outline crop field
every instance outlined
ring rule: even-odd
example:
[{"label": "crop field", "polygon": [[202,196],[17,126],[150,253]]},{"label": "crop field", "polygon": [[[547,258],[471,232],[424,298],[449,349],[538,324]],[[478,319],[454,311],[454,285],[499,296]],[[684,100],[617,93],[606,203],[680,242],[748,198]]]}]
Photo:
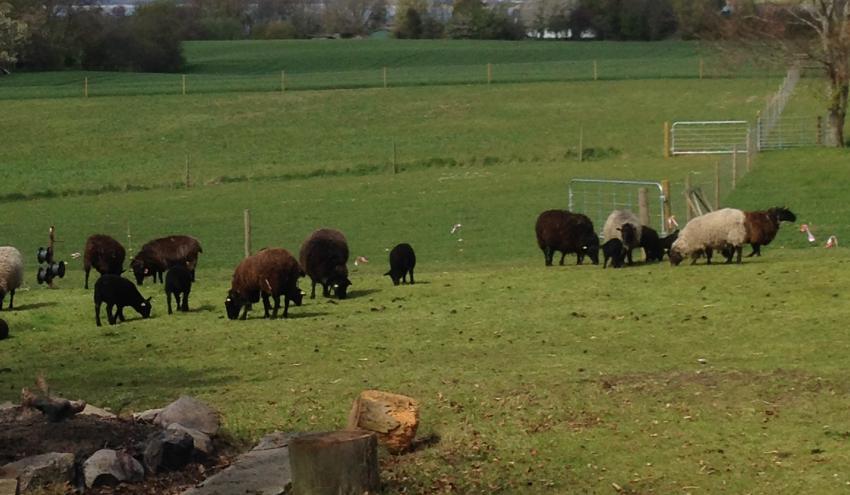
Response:
[{"label": "crop field", "polygon": [[[384,493],[844,493],[850,485],[850,424],[846,360],[850,344],[845,331],[850,293],[849,206],[850,158],[843,150],[813,149],[763,153],[722,204],[750,210],[785,205],[813,230],[818,242],[811,246],[796,225],[785,225],[760,258],[747,258],[742,265],[642,265],[614,271],[591,265],[545,267],[532,230],[539,211],[567,207],[566,185],[572,177],[671,181],[674,211],[683,219],[682,185],[688,173],[698,181],[712,174],[718,158],[661,158],[663,121],[752,118],[778,83],[776,78],[698,79],[661,79],[260,93],[119,96],[96,98],[4,98],[0,244],[16,245],[27,258],[26,286],[15,295],[16,310],[0,314],[10,325],[13,337],[0,343],[0,401],[13,400],[43,372],[57,393],[125,413],[157,407],[183,394],[193,394],[222,411],[226,433],[246,446],[268,431],[322,431],[344,427],[351,402],[361,390],[375,388],[409,395],[422,402],[420,437],[434,440],[399,457],[381,452]],[[295,252],[312,229],[328,225],[346,232],[353,257],[367,256],[369,264],[350,265],[352,285],[349,300],[307,299],[284,320],[264,321],[256,306],[246,322],[226,320],[223,303],[232,271],[243,255],[242,215],[251,209],[254,249],[278,245]],[[127,324],[95,327],[91,291],[83,290],[81,262],[70,260],[91,233],[109,233],[132,250],[153,237],[175,233],[194,234],[204,246],[188,314],[166,315],[162,286],[144,282],[142,294],[154,297],[152,319],[141,320],[129,308]],[[261,73],[264,44],[188,45],[192,71],[227,66],[234,58]],[[35,249],[46,243],[48,226],[56,225],[58,258],[69,262],[68,274],[53,291],[35,283]],[[394,287],[384,275],[388,247],[409,241],[417,251],[417,285]],[[528,44],[545,61],[552,46],[567,46],[575,58],[594,59],[599,45]],[[399,62],[411,60],[410,45],[430,58],[429,44],[383,44]],[[323,66],[309,46],[285,56],[313,71]],[[658,57],[692,57],[694,46],[657,43]],[[375,68],[368,56],[354,63],[341,56],[324,63],[339,70]],[[822,108],[814,91],[801,91],[793,108]],[[842,247],[823,249],[827,236],[836,234]],[[468,63],[462,50],[442,60]],[[610,56],[631,56],[628,46]],[[579,135],[585,159],[578,161]]]}]

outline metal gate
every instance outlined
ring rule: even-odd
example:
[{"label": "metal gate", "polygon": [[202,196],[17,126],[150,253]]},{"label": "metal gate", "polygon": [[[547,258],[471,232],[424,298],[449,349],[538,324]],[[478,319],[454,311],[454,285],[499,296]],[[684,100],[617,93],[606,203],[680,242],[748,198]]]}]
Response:
[{"label": "metal gate", "polygon": [[674,122],[671,128],[671,151],[673,155],[702,154],[730,154],[734,152],[747,152],[750,140],[750,127],[747,121],[691,121],[689,122]]},{"label": "metal gate", "polygon": [[[597,231],[601,234],[606,220],[612,211],[616,209],[628,209],[638,214],[639,210],[638,191],[642,188],[647,188],[647,201],[649,208],[649,226],[656,225],[658,233],[665,236],[667,232],[664,216],[664,207],[666,199],[661,183],[652,181],[584,179],[577,178],[570,181],[569,186],[569,211],[584,214],[591,218]],[[652,199],[657,190],[657,200]],[[653,207],[651,203],[657,203],[657,208]]]},{"label": "metal gate", "polygon": [[788,117],[778,116],[770,122],[765,118],[759,118],[757,122],[757,145],[759,151],[823,145],[825,131],[823,123],[824,119],[820,117],[809,116],[805,117]]}]

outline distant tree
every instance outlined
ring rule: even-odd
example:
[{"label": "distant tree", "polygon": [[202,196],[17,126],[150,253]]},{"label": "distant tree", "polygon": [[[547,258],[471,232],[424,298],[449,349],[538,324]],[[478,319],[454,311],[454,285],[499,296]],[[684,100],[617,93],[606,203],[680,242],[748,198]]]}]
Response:
[{"label": "distant tree", "polygon": [[418,10],[413,6],[408,6],[401,14],[396,16],[396,20],[393,31],[396,38],[403,39],[414,39],[421,38],[423,33],[423,24],[421,16]]},{"label": "distant tree", "polygon": [[529,0],[521,5],[520,15],[525,26],[538,37],[542,37],[545,31],[559,32],[568,30],[567,21],[570,11],[575,8],[577,0]]},{"label": "distant tree", "polygon": [[384,0],[327,0],[325,4],[325,26],[328,31],[339,33],[345,36],[363,35],[385,24],[386,12],[386,4]]},{"label": "distant tree", "polygon": [[719,33],[718,26],[721,11],[726,4],[726,0],[671,0],[675,15],[679,35],[684,39],[704,39],[716,37]]},{"label": "distant tree", "polygon": [[0,74],[8,72],[18,59],[18,51],[21,46],[27,39],[28,31],[26,23],[11,17],[12,7],[9,3],[0,3]]}]

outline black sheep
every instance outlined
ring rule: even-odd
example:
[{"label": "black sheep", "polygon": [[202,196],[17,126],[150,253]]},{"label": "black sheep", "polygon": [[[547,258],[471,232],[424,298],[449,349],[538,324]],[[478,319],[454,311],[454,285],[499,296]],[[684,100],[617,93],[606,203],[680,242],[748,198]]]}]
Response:
[{"label": "black sheep", "polygon": [[[264,249],[240,262],[233,274],[231,288],[225,301],[225,306],[228,318],[235,321],[242,311],[241,319],[246,319],[251,306],[262,298],[264,306],[264,318],[277,318],[280,305],[280,296],[284,295],[284,318],[288,318],[288,309],[290,301],[301,307],[303,294],[297,285],[298,279],[306,274],[292,255],[283,248]],[[270,297],[274,302],[273,312],[270,316]]]},{"label": "black sheep", "polygon": [[203,252],[198,240],[192,237],[183,235],[174,235],[167,237],[156,239],[144,244],[130,264],[138,284],[142,285],[145,277],[152,276],[155,281],[163,282],[163,273],[169,268],[175,265],[181,264],[187,267],[192,273],[192,278],[194,282],[198,255]]},{"label": "black sheep", "polygon": [[660,239],[660,241],[663,253],[667,254],[668,256],[673,244],[678,237],[679,233],[679,229],[676,229],[675,231],[668,235]]},{"label": "black sheep", "polygon": [[395,286],[399,285],[400,281],[406,283],[406,278],[408,271],[410,275],[410,284],[414,284],[414,270],[416,263],[416,258],[415,253],[411,245],[407,243],[402,243],[395,246],[389,254],[390,270],[383,275],[390,276]]},{"label": "black sheep", "polygon": [[[149,318],[151,311],[151,298],[144,299],[137,288],[131,281],[117,275],[109,274],[104,274],[96,282],[94,288],[94,297],[96,320],[97,326],[101,326],[100,312],[101,304],[106,302],[108,320],[111,326],[116,324],[118,320],[125,321],[122,309],[126,306],[131,306],[144,318]],[[113,315],[113,307],[117,307],[116,311]]]},{"label": "black sheep", "polygon": [[109,274],[120,275],[123,270],[123,265],[126,254],[125,248],[115,239],[107,235],[96,234],[88,237],[84,250],[84,264],[85,280],[84,285],[85,289],[89,288],[89,279],[90,271],[93,267],[100,275]]},{"label": "black sheep", "polygon": [[614,238],[605,242],[601,247],[604,258],[603,268],[606,268],[610,259],[612,268],[620,268],[624,266],[626,255],[626,250],[623,243],[620,239]]},{"label": "black sheep", "polygon": [[547,210],[540,214],[536,222],[535,229],[538,245],[544,254],[546,266],[551,266],[556,251],[561,251],[560,265],[563,265],[566,254],[571,253],[577,253],[577,264],[582,264],[585,256],[589,256],[594,264],[598,264],[599,239],[594,230],[592,222],[587,216],[563,210]]},{"label": "black sheep", "polygon": [[647,226],[641,226],[640,247],[643,248],[646,262],[658,262],[662,261],[665,253],[663,244],[657,232],[653,229]]},{"label": "black sheep", "polygon": [[349,251],[345,237],[340,231],[332,229],[319,229],[312,233],[301,246],[300,255],[301,266],[310,277],[312,282],[311,299],[315,297],[315,288],[317,284],[321,284],[323,289],[323,295],[328,298],[332,287],[338,299],[345,299],[347,295],[347,288],[351,285],[346,264],[349,256]]},{"label": "black sheep", "polygon": [[189,312],[188,301],[192,286],[192,273],[188,268],[182,265],[175,265],[168,270],[165,279],[165,291],[167,299],[168,314],[172,314],[172,307],[171,300],[173,294],[178,311]]}]

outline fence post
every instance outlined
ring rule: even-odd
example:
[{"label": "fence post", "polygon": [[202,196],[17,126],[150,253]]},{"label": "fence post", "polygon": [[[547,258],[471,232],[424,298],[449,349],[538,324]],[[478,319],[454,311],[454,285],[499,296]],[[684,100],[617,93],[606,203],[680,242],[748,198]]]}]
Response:
[{"label": "fence post", "polygon": [[387,66],[383,67],[383,86],[385,90],[388,87],[387,76]]},{"label": "fence post", "polygon": [[737,161],[738,149],[737,145],[733,145],[732,162],[732,190],[736,189],[737,175]]},{"label": "fence post", "polygon": [[665,121],[663,127],[663,137],[664,147],[663,154],[664,158],[670,158],[670,126],[668,121]]},{"label": "fence post", "polygon": [[397,159],[397,145],[395,140],[393,140],[392,143],[392,164],[393,174],[397,174],[398,172]]},{"label": "fence post", "polygon": [[823,127],[822,116],[818,116],[816,126],[817,124],[816,131],[816,144],[820,146],[821,145],[823,144]]},{"label": "fence post", "polygon": [[746,153],[746,172],[749,173],[751,169],[752,165],[752,148],[753,148],[751,131],[748,128],[746,140],[747,144]]},{"label": "fence post", "polygon": [[638,190],[638,199],[639,217],[642,225],[650,225],[650,215],[648,197],[648,192],[646,187],[640,187]]},{"label": "fence post", "polygon": [[593,63],[593,79],[594,81],[598,80],[598,65],[596,60],[594,60]]},{"label": "fence post", "polygon": [[719,162],[715,162],[715,179],[714,196],[715,210],[720,209],[720,166]]},{"label": "fence post", "polygon": [[756,115],[756,151],[761,152],[761,111],[758,111]]},{"label": "fence post", "polygon": [[250,209],[245,209],[243,214],[244,232],[244,249],[245,257],[250,256],[251,250],[251,228]]},{"label": "fence post", "polygon": [[88,81],[88,77],[85,77],[84,80],[84,97],[88,98],[89,94],[88,87],[89,86]]},{"label": "fence post", "polygon": [[182,75],[182,95],[184,95],[185,96],[187,92],[186,81],[186,74]]},{"label": "fence post", "polygon": [[286,87],[285,70],[282,70],[281,73],[281,92],[285,92]]},{"label": "fence post", "polygon": [[664,197],[663,202],[663,211],[664,229],[666,229],[668,224],[668,220],[671,216],[670,187],[668,178],[661,181],[662,189],[662,193]]},{"label": "fence post", "polygon": [[689,170],[686,175],[685,184],[685,193],[687,209],[686,210],[686,218],[689,222],[693,217],[693,212],[690,198],[691,186],[691,174]]},{"label": "fence post", "polygon": [[187,152],[185,159],[185,186],[188,190],[191,186],[190,173],[190,162],[189,155]]},{"label": "fence post", "polygon": [[489,63],[487,65],[487,81],[488,85],[491,84],[492,80],[492,65],[493,64]]},{"label": "fence post", "polygon": [[579,143],[578,155],[580,164],[582,161],[583,163],[583,124],[580,124]]}]

